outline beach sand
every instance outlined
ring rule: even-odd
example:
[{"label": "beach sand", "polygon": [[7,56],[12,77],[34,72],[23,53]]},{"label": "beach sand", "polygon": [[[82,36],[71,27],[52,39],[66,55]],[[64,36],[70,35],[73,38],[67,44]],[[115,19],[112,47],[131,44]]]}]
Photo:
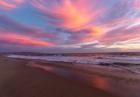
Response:
[{"label": "beach sand", "polygon": [[8,58],[4,57],[0,57],[0,97],[117,97],[107,92],[90,86],[81,82],[80,82],[73,80],[67,79],[61,76],[56,75],[52,73],[42,70],[43,69],[34,68],[26,66],[26,64],[28,64],[30,60],[16,59]]}]

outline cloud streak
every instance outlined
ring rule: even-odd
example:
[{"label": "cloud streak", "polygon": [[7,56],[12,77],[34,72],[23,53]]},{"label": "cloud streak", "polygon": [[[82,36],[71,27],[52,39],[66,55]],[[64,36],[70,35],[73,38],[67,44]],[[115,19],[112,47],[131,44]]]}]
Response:
[{"label": "cloud streak", "polygon": [[[46,0],[47,1],[39,0],[32,0],[32,4],[44,14],[46,15],[50,15],[54,17],[53,21],[49,22],[53,25],[63,28],[73,30],[80,30],[85,28],[89,25],[90,25],[91,22],[96,21],[97,18],[102,14],[104,10],[101,8],[96,7],[96,5],[95,5],[97,1],[98,0],[85,0],[87,1],[81,0],[76,0],[78,1],[70,0],[59,0],[62,2],[58,2],[57,0],[52,1]],[[51,6],[48,5],[50,4]],[[91,4],[92,2],[92,6]],[[55,1],[57,2],[54,2]]]},{"label": "cloud streak", "polygon": [[49,42],[36,39],[26,36],[15,34],[14,34],[11,32],[6,33],[8,32],[0,32],[1,35],[2,33],[2,36],[0,36],[0,41],[2,41],[6,43],[7,43],[11,44],[9,43],[14,44],[24,45],[27,46],[25,45],[32,46],[52,46],[53,44]]},{"label": "cloud streak", "polygon": [[[79,47],[83,51],[88,48],[90,48],[94,50],[101,49],[101,51],[116,50],[120,49],[122,51],[123,48],[125,50],[131,47],[131,50],[140,49],[139,43],[140,39],[139,40],[140,34],[140,0],[107,0],[109,1],[103,0],[46,0],[29,0],[31,1],[23,0],[0,0],[0,11],[4,11],[0,16],[0,44],[6,43],[11,44],[31,46],[50,47],[54,48],[65,49],[69,49],[69,51],[75,48],[75,53]],[[28,23],[36,16],[37,20],[33,22],[41,26],[34,26]],[[26,10],[31,13],[28,15],[24,14]],[[18,17],[22,14],[23,19]],[[18,8],[20,10],[14,10]],[[135,44],[134,42],[135,39]]]},{"label": "cloud streak", "polygon": [[9,10],[16,8],[21,5],[24,1],[25,0],[0,0],[0,7],[4,9]]}]

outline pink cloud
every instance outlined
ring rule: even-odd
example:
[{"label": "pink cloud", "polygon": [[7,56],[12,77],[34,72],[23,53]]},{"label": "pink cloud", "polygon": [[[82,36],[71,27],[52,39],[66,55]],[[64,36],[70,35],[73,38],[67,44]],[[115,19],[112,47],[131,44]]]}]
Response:
[{"label": "pink cloud", "polygon": [[140,1],[138,0],[133,0],[133,6],[136,10],[140,10]]},{"label": "pink cloud", "polygon": [[139,38],[140,36],[140,32],[139,34],[140,30],[140,27],[136,27],[134,28],[123,30],[124,29],[120,30],[116,30],[109,33],[103,36],[99,39],[100,42],[104,44],[112,44],[119,41],[119,42],[124,41],[131,40],[129,39]]},{"label": "pink cloud", "polygon": [[[62,20],[61,22],[57,23],[53,23],[53,25],[63,28],[69,29],[72,30],[79,30],[84,29],[88,26],[90,26],[90,23],[97,20],[98,17],[104,12],[103,8],[96,8],[95,5],[96,7],[95,3],[96,5],[96,0],[78,0],[74,1],[70,0],[63,0],[60,4],[60,1],[57,5],[55,1],[54,5],[53,3],[52,6],[48,6],[47,1],[32,0],[32,4],[38,9],[42,12],[46,14],[49,14],[54,16],[60,20]],[[49,1],[52,2],[54,1]]]},{"label": "pink cloud", "polygon": [[30,36],[27,36],[16,34],[9,32],[0,32],[0,41],[3,41],[9,43],[17,44],[22,45],[37,46],[51,46],[54,44],[47,41],[37,39],[29,37]]},{"label": "pink cloud", "polygon": [[7,10],[15,8],[22,4],[25,0],[0,0],[0,7],[4,9],[8,9]]}]

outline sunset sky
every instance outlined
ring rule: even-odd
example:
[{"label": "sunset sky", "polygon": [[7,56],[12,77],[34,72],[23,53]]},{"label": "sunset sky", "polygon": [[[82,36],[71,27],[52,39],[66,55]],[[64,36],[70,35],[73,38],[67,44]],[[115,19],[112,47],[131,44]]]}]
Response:
[{"label": "sunset sky", "polygon": [[52,53],[67,52],[111,52],[122,51],[120,52],[129,51],[140,51],[140,0],[0,0],[0,51],[31,51]]}]

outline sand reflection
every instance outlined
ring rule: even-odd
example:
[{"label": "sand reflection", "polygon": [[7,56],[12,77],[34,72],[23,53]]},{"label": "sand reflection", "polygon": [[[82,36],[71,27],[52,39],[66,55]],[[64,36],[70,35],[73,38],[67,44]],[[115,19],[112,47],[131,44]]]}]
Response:
[{"label": "sand reflection", "polygon": [[109,91],[110,90],[109,86],[110,86],[107,80],[103,78],[99,77],[95,77],[95,78],[91,80],[92,84],[92,86],[102,90]]}]

